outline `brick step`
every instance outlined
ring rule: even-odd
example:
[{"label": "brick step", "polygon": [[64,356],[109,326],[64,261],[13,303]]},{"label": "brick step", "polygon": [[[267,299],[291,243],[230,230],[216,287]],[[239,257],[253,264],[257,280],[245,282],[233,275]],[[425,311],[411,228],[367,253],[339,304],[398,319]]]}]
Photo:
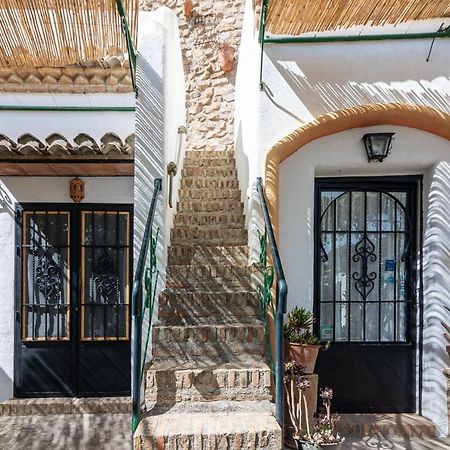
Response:
[{"label": "brick step", "polygon": [[239,189],[239,183],[237,179],[233,178],[206,177],[196,178],[185,178],[187,177],[181,179],[180,186],[181,189],[186,188],[197,188],[220,189],[224,188]]},{"label": "brick step", "polygon": [[178,265],[167,267],[170,273],[167,277],[166,286],[172,288],[176,287],[181,288],[195,287],[196,289],[200,289],[204,288],[210,291],[213,288],[219,291],[231,287],[246,289],[252,289],[253,283],[251,270],[246,267],[234,266],[222,266],[218,265],[212,266]]},{"label": "brick step", "polygon": [[219,264],[224,263],[232,265],[247,265],[248,261],[248,246],[207,246],[209,247],[188,245],[184,246],[176,245],[171,245],[168,250],[168,256],[169,266],[172,264],[205,264],[213,262]]},{"label": "brick step", "polygon": [[175,217],[175,227],[193,227],[236,228],[244,228],[245,218],[241,213],[226,212],[228,213],[220,212],[198,212],[194,213],[177,213]]},{"label": "brick step", "polygon": [[235,160],[233,155],[229,154],[228,156],[222,157],[211,157],[207,156],[207,157],[194,156],[188,155],[184,160],[183,167],[221,167],[226,166],[235,167]]},{"label": "brick step", "polygon": [[436,436],[436,431],[435,426],[432,421],[413,413],[403,413],[399,414],[391,413],[381,413],[379,414],[341,414],[341,419],[337,424],[337,430],[345,436],[361,437],[380,434],[384,436],[402,436],[426,438]]},{"label": "brick step", "polygon": [[218,229],[198,228],[178,227],[171,230],[171,241],[172,245],[185,245],[190,242],[194,245],[210,245],[214,246],[221,245],[246,245],[248,238],[247,230],[243,228],[232,228]]},{"label": "brick step", "polygon": [[227,177],[237,179],[237,172],[236,168],[232,167],[189,167],[187,168],[183,168],[181,174],[182,178],[185,177],[196,177],[194,178],[203,177]]},{"label": "brick step", "polygon": [[200,201],[184,200],[177,203],[177,213],[190,212],[238,212],[243,214],[243,208],[244,206],[242,202],[235,200],[231,201],[227,200],[217,201]]},{"label": "brick step", "polygon": [[0,415],[16,416],[37,415],[64,414],[122,414],[131,412],[131,402],[130,397],[107,397],[85,398],[61,398],[43,398],[13,399],[0,402]]},{"label": "brick step", "polygon": [[159,309],[158,316],[160,321],[166,324],[186,324],[195,320],[208,320],[208,318],[216,323],[221,319],[224,323],[226,320],[233,321],[248,321],[247,317],[259,317],[259,303],[256,292],[241,290],[233,292],[211,292],[195,290],[196,291],[189,291],[185,289],[166,289],[160,294],[159,301]]},{"label": "brick step", "polygon": [[206,188],[183,188],[179,190],[179,200],[202,200],[206,201],[211,200],[234,200],[241,201],[241,193],[239,189],[229,188],[218,189]]},{"label": "brick step", "polygon": [[214,159],[218,158],[219,159],[223,158],[234,159],[234,151],[224,150],[219,151],[217,150],[187,150],[185,153],[185,159],[196,159],[201,158],[210,159]]},{"label": "brick step", "polygon": [[193,450],[206,450],[210,449],[221,450],[254,450],[258,449],[277,450],[282,449],[281,432],[280,428],[272,414],[270,402],[236,402],[219,401],[215,402],[197,403],[184,402],[176,404],[168,411],[161,414],[161,410],[152,411],[148,416],[143,418],[136,431],[134,445],[135,450],[178,450],[182,449]]},{"label": "brick step", "polygon": [[238,354],[261,355],[263,351],[263,325],[259,320],[255,320],[252,323],[242,324],[192,325],[186,326],[168,326],[157,324],[153,327],[153,340],[154,344],[153,355],[156,357],[160,356],[165,357],[176,355],[183,355],[187,358],[193,358],[197,356],[221,357],[228,358]]},{"label": "brick step", "polygon": [[145,402],[156,402],[160,405],[184,401],[247,400],[271,400],[271,374],[270,369],[262,357],[251,358],[247,357],[226,362],[212,359],[200,358],[187,361],[179,361],[175,358],[154,360],[146,372]]}]

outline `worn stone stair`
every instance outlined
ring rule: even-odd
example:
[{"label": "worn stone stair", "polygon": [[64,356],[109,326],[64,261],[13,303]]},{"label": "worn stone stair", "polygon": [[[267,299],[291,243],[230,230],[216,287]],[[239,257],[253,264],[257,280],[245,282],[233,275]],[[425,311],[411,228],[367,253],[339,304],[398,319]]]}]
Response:
[{"label": "worn stone stair", "polygon": [[189,151],[186,155],[168,257],[166,288],[159,297],[158,321],[153,328],[153,361],[146,371],[145,386],[146,415],[142,420],[135,435],[135,449],[281,449],[281,431],[273,415],[271,374],[264,355],[264,331],[258,308],[259,304],[255,290],[255,275],[248,266],[247,234],[233,153],[221,151]]}]

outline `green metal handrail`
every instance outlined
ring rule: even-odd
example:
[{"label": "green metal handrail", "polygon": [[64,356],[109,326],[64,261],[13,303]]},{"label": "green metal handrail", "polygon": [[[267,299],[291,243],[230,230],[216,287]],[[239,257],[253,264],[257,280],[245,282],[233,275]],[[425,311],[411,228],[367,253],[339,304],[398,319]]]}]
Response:
[{"label": "green metal handrail", "polygon": [[[155,239],[152,236],[152,231],[157,199],[162,187],[162,179],[159,178],[154,180],[154,190],[148,214],[140,251],[134,278],[132,294],[132,362],[131,385],[132,409],[132,433],[133,435],[141,419],[141,386],[144,373],[145,361],[147,353],[151,330],[153,310],[156,293],[156,287],[159,274],[156,267],[156,249],[159,230],[157,231]],[[148,326],[144,351],[144,356],[142,359],[142,332],[144,315],[147,310],[148,314]],[[150,249],[150,265],[146,268],[146,263]],[[143,293],[144,287],[146,292],[145,301],[143,305]]]},{"label": "green metal handrail", "polygon": [[267,236],[270,246],[274,269],[277,278],[276,291],[275,330],[275,390],[276,418],[281,428],[284,436],[284,385],[283,381],[284,371],[284,336],[283,332],[284,318],[286,311],[286,306],[288,289],[272,225],[268,209],[262,181],[262,178],[257,177],[257,190],[259,195]]}]

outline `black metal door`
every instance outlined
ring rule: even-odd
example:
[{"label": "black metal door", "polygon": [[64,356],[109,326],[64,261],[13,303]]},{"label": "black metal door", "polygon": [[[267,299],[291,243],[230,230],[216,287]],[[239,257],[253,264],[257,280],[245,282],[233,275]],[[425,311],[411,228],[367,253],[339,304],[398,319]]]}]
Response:
[{"label": "black metal door", "polygon": [[334,408],[341,412],[415,412],[416,302],[415,298],[417,189],[418,179],[409,177],[396,179],[322,180],[316,182],[316,252],[315,289],[317,322],[316,327],[322,341],[331,341],[329,350],[320,353],[317,366],[320,386],[332,386],[335,390]]},{"label": "black metal door", "polygon": [[131,207],[120,205],[101,206],[95,205],[43,205],[27,204],[20,207],[17,213],[17,253],[15,385],[15,395],[21,397],[44,396],[77,396],[128,395],[130,391],[130,333],[129,308],[131,265]]}]

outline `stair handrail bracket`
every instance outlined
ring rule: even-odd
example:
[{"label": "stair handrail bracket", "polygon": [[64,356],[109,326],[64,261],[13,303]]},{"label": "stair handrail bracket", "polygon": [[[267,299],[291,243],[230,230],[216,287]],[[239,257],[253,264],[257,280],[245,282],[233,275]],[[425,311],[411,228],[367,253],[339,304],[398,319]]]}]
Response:
[{"label": "stair handrail bracket", "polygon": [[263,179],[258,176],[256,184],[258,194],[263,215],[266,232],[270,245],[272,260],[277,280],[276,289],[275,333],[275,390],[276,418],[282,430],[282,434],[284,437],[284,385],[283,381],[284,373],[284,336],[283,332],[284,320],[284,314],[286,313],[288,288],[272,224],[268,208],[262,180]]},{"label": "stair handrail bracket", "polygon": [[[152,230],[158,196],[162,189],[162,179],[157,177],[154,181],[154,188],[145,227],[133,282],[132,299],[132,356],[131,387],[132,409],[132,433],[133,437],[141,418],[141,400],[142,368],[146,361],[141,362],[142,354],[142,337],[143,315],[143,291],[145,284],[146,268],[145,268],[149,250],[154,251],[155,247],[152,241]],[[150,308],[149,328],[151,325],[151,316],[152,308]]]}]

